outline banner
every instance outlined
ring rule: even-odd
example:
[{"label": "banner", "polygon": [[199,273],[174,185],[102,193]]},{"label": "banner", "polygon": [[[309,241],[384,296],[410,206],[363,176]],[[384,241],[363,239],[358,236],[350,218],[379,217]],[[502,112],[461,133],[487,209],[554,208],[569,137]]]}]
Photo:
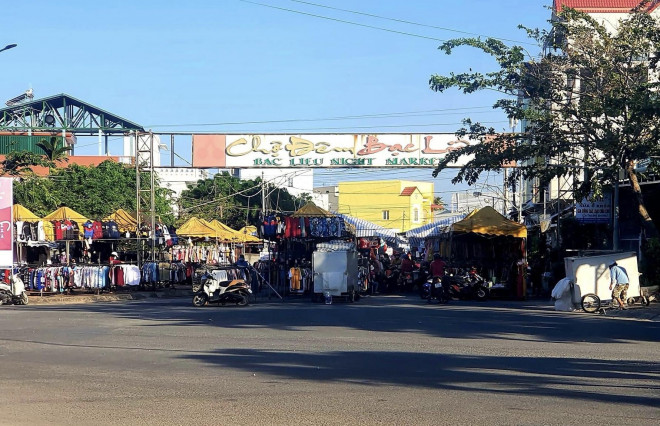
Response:
[{"label": "banner", "polygon": [[580,223],[605,224],[610,222],[612,217],[612,203],[611,194],[606,193],[601,200],[591,200],[588,198],[584,199],[575,205],[575,217]]},{"label": "banner", "polygon": [[11,267],[13,263],[13,182],[12,178],[4,177],[0,179],[0,267]]},{"label": "banner", "polygon": [[[277,135],[272,134],[252,135],[193,135],[193,167],[244,168],[326,168],[339,167],[343,168],[358,167],[401,168],[435,168],[447,153],[472,145],[478,144],[480,141],[457,138],[453,133],[440,134],[345,134]],[[471,157],[466,156],[450,166],[457,167],[469,161]]]}]

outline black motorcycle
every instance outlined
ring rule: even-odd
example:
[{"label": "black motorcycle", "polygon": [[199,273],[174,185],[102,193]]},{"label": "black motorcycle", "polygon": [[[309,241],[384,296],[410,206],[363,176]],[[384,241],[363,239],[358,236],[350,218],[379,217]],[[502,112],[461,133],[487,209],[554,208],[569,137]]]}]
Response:
[{"label": "black motorcycle", "polygon": [[461,300],[473,300],[483,301],[489,298],[490,290],[485,280],[472,269],[466,275],[450,276],[445,276],[443,279],[443,286],[447,292],[450,298]]}]

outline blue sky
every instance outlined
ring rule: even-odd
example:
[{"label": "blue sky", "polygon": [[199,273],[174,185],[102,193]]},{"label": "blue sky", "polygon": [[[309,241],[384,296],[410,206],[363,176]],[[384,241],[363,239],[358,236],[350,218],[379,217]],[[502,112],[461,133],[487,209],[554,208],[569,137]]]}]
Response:
[{"label": "blue sky", "polygon": [[[317,0],[317,4],[426,25],[414,25],[286,0],[153,1],[149,0],[100,2],[35,0],[4,5],[0,14],[0,45],[18,43],[16,48],[0,53],[0,95],[2,102],[33,87],[36,99],[64,92],[156,131],[198,131],[226,133],[398,132],[427,133],[454,132],[464,116],[482,120],[504,130],[509,126],[505,117],[489,108],[495,98],[493,92],[466,96],[454,91],[439,95],[428,88],[429,76],[453,71],[493,69],[491,60],[466,47],[449,56],[436,50],[443,40],[467,35],[430,26],[526,42],[530,41],[517,26],[546,27],[551,1],[507,0],[442,1],[436,0],[379,1]],[[319,172],[316,178],[319,184],[346,180],[387,178],[432,179],[429,172],[383,171],[361,172]],[[453,190],[448,181],[451,173],[444,173],[436,182],[436,193]],[[98,151],[94,143],[76,148],[78,154],[94,154]],[[120,140],[111,141],[111,153],[118,153]],[[179,155],[189,159],[189,148],[181,145]],[[539,47],[526,45],[534,55]],[[348,116],[359,116],[355,119],[336,119]]]}]

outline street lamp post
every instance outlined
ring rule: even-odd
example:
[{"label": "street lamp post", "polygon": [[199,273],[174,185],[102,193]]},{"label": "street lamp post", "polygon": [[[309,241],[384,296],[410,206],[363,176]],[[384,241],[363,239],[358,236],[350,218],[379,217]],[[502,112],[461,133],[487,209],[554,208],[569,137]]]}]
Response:
[{"label": "street lamp post", "polygon": [[0,52],[11,49],[17,46],[17,44],[8,44],[10,45],[6,45],[4,48],[0,49]]}]

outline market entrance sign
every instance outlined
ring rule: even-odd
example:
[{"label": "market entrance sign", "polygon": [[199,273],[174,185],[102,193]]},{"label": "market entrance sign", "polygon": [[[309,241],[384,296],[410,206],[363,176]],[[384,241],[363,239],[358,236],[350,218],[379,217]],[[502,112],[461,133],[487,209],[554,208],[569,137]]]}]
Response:
[{"label": "market entrance sign", "polygon": [[[271,134],[255,135],[223,135],[199,134],[193,135],[193,167],[244,168],[309,168],[360,167],[396,168],[401,167],[435,168],[447,153],[480,143],[475,140],[459,139],[453,134],[383,134],[275,135]],[[465,155],[458,163],[451,164],[458,168],[472,158]]]}]

